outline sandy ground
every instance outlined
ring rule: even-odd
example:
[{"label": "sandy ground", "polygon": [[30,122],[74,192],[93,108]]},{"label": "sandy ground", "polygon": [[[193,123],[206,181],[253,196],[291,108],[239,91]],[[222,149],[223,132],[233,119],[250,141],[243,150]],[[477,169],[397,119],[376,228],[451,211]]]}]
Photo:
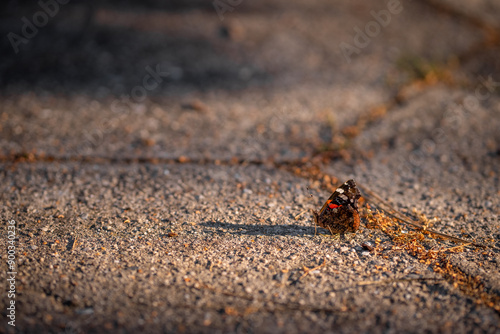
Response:
[{"label": "sandy ground", "polygon": [[[223,333],[423,333],[499,333],[500,329],[500,49],[499,6],[493,1],[374,1],[307,2],[278,0],[234,3],[223,13],[208,2],[127,4],[97,3],[91,8],[78,2],[62,6],[35,34],[15,48],[7,37],[2,40],[0,74],[0,195],[2,282],[8,280],[0,304],[4,321],[1,332],[94,333],[108,332]],[[314,226],[310,209],[319,209],[336,186],[353,177],[362,191],[360,231],[336,236]],[[22,35],[22,16],[32,21],[42,7],[9,5],[1,27],[3,36]],[[470,242],[463,243],[420,230],[390,216],[387,204],[409,221]],[[15,301],[14,313],[7,309]]]}]

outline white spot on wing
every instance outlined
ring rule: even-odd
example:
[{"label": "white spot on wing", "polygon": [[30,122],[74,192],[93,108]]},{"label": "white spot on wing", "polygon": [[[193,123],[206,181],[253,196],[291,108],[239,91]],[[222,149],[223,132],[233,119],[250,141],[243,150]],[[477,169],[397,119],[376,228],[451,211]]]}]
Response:
[{"label": "white spot on wing", "polygon": [[345,192],[344,191],[342,188],[339,188],[335,191],[341,194]]}]

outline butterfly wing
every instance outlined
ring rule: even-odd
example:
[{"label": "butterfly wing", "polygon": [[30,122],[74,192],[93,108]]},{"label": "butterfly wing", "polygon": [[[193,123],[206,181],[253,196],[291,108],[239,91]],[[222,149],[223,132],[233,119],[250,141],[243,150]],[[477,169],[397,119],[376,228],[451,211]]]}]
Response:
[{"label": "butterfly wing", "polygon": [[321,227],[329,229],[333,235],[333,233],[343,233],[347,231],[356,231],[359,227],[359,222],[360,222],[357,204],[357,201],[361,195],[354,180],[349,180],[336,189],[325,203],[319,212],[314,215],[316,224]]},{"label": "butterfly wing", "polygon": [[361,195],[356,185],[355,181],[351,179],[347,181],[334,191],[329,198],[325,203],[318,214],[322,214],[327,208],[334,209],[346,205],[352,205],[357,210],[357,200]]}]

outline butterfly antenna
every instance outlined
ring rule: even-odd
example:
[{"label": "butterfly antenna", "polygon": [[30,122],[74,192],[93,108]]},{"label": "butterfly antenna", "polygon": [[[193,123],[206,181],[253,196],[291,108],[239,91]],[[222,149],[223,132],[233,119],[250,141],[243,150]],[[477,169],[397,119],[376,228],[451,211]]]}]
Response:
[{"label": "butterfly antenna", "polygon": [[309,187],[306,187],[308,191],[311,198],[313,198],[314,197],[311,192]]}]

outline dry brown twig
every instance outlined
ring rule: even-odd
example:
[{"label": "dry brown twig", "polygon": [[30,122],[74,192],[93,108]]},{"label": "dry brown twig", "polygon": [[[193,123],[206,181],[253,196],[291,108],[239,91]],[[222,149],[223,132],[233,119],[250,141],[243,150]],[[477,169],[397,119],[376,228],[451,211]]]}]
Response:
[{"label": "dry brown twig", "polygon": [[297,280],[300,280],[309,274],[309,273],[319,269],[324,266],[326,265],[326,261],[324,258],[322,264],[311,269],[307,268],[308,267],[303,266],[304,274]]}]

